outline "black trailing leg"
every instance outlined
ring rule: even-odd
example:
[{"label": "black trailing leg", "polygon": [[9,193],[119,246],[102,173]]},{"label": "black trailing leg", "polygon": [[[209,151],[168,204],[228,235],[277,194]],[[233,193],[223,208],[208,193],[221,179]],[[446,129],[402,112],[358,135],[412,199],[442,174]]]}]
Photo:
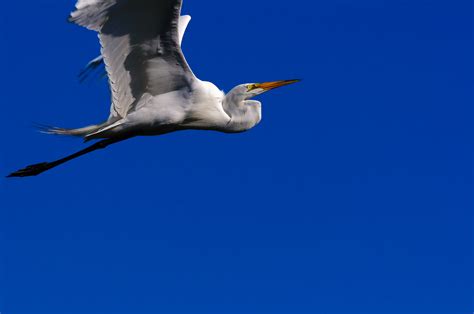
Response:
[{"label": "black trailing leg", "polygon": [[40,174],[72,160],[97,150],[103,149],[115,143],[125,140],[126,139],[107,139],[96,143],[89,147],[74,154],[70,155],[66,157],[53,162],[47,162],[31,165],[23,169],[17,171],[7,176],[8,178],[19,177],[25,177],[36,176]]}]

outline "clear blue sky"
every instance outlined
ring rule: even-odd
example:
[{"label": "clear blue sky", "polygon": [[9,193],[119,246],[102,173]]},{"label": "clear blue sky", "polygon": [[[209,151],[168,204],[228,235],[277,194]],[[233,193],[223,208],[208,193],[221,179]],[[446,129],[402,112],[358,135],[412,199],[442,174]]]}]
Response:
[{"label": "clear blue sky", "polygon": [[[194,16],[183,46],[191,66],[200,78],[212,81],[227,92],[235,84],[302,77],[302,83],[263,95],[264,119],[260,126],[248,133],[236,135],[191,132],[131,140],[73,162],[37,178],[18,180],[0,179],[0,310],[1,314],[58,313],[472,313],[473,103],[472,1],[403,0],[245,1],[187,0],[183,11]],[[65,22],[74,1],[43,0],[39,1],[4,1],[0,14],[0,44],[2,107],[0,171],[5,174],[31,163],[54,159],[82,148],[81,140],[37,134],[31,126],[34,121],[72,128],[107,118],[110,96],[105,80],[80,85],[75,78],[82,65],[99,52],[95,34]]]}]

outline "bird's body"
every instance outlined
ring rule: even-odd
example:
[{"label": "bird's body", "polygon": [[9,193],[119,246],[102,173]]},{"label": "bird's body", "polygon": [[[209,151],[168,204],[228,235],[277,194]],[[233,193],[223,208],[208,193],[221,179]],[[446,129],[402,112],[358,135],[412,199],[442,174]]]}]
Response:
[{"label": "bird's body", "polygon": [[78,153],[52,163],[43,163],[27,167],[10,175],[19,177],[36,175],[74,158],[117,142],[137,136],[159,135],[182,130],[208,130],[232,133],[247,131],[257,125],[262,119],[261,103],[250,99],[266,91],[296,82],[296,80],[265,83],[240,84],[226,94],[212,83],[198,79],[191,70],[181,50],[181,45],[185,31],[191,19],[189,16],[180,16],[182,0],[79,0],[76,5],[76,10],[71,14],[70,21],[94,31],[98,32],[102,48],[101,55],[89,64],[94,67],[103,62],[108,76],[112,99],[112,103],[109,117],[105,122],[77,129],[47,128],[45,132],[51,134],[81,136],[87,141],[99,139],[102,141]]},{"label": "bird's body", "polygon": [[206,128],[216,130],[224,130],[225,126],[232,120],[223,110],[222,103],[226,95],[211,83],[196,80],[189,85],[186,89],[173,91],[163,94],[158,95],[144,94],[138,102],[134,110],[118,121],[111,120],[111,124],[85,136],[87,140],[103,138],[109,138],[132,135],[137,136],[141,136],[160,135],[174,131],[190,129],[197,129]]}]

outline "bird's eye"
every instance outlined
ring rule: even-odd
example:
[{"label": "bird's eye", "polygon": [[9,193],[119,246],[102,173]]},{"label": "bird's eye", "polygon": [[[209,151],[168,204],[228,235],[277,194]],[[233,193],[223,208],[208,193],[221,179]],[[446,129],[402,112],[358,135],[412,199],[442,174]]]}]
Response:
[{"label": "bird's eye", "polygon": [[250,84],[248,85],[247,86],[247,91],[249,92],[257,88],[257,85],[255,84]]}]

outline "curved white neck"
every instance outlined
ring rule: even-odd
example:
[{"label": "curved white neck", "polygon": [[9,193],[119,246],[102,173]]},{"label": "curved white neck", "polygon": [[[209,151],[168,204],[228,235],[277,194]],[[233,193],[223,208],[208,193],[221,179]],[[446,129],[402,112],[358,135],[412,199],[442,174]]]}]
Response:
[{"label": "curved white neck", "polygon": [[261,104],[260,102],[251,100],[247,100],[241,95],[230,92],[224,99],[223,102],[223,108],[226,113],[231,117],[231,120],[227,126],[225,131],[232,132],[243,132],[248,130],[256,126],[260,122],[262,117]]}]

